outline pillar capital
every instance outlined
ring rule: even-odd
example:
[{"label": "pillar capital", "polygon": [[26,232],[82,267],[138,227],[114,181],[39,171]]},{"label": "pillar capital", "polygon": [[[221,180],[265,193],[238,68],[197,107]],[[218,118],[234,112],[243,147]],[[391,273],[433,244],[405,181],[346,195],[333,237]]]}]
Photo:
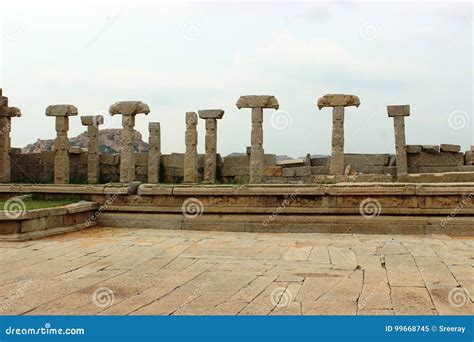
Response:
[{"label": "pillar capital", "polygon": [[200,110],[199,109],[198,114],[201,119],[222,119],[222,118],[224,114],[224,110],[220,109],[209,109],[205,110]]},{"label": "pillar capital", "polygon": [[338,94],[326,94],[318,99],[317,105],[320,110],[325,107],[340,107],[338,106],[345,107],[352,106],[359,107],[360,101],[358,97],[354,95]]},{"label": "pillar capital", "polygon": [[103,124],[104,122],[104,117],[101,115],[96,115],[94,116],[81,116],[81,124],[85,126],[93,126],[98,127],[98,126]]},{"label": "pillar capital", "polygon": [[112,116],[117,114],[122,115],[131,115],[144,114],[146,115],[150,113],[149,106],[143,102],[139,101],[120,101],[122,102],[117,102],[110,106],[109,111]]},{"label": "pillar capital", "polygon": [[240,97],[237,102],[236,105],[238,109],[245,108],[268,108],[279,109],[279,105],[278,101],[274,96],[266,95],[246,95]]},{"label": "pillar capital", "polygon": [[78,110],[74,105],[64,104],[59,104],[55,105],[50,105],[47,107],[45,112],[46,116],[58,117],[65,116],[77,116],[78,114]]},{"label": "pillar capital", "polygon": [[389,117],[406,116],[410,116],[410,105],[388,105],[387,108],[388,115]]}]

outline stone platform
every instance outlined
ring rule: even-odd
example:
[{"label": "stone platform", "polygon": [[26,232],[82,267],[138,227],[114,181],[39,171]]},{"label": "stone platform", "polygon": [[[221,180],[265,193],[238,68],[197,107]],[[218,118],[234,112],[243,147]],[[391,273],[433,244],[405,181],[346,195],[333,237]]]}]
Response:
[{"label": "stone platform", "polygon": [[473,315],[473,254],[474,242],[473,238],[451,238],[443,235],[427,236],[324,234],[286,234],[177,231],[144,229],[93,228],[33,241],[9,243],[0,242],[0,310],[3,315],[251,315]]},{"label": "stone platform", "polygon": [[158,185],[133,183],[129,185],[39,185],[0,185],[0,197],[32,193],[39,193],[49,197],[74,196],[79,199],[95,201],[100,205],[97,222],[103,226],[173,229],[218,230],[256,232],[298,232],[343,233],[412,234],[428,234],[439,233],[453,235],[474,235],[474,183],[344,183],[321,185],[245,185],[241,186],[219,185]]}]

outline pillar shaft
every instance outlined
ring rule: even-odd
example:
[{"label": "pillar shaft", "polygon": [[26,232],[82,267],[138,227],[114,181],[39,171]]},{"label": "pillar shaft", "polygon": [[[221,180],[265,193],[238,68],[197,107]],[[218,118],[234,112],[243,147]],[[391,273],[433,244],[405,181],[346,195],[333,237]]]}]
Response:
[{"label": "pillar shaft", "polygon": [[123,128],[121,136],[121,143],[122,147],[120,161],[120,183],[129,183],[135,181],[135,164],[134,141],[134,135],[135,115],[122,115],[122,124]]},{"label": "pillar shaft", "polygon": [[263,179],[263,159],[264,155],[263,148],[263,108],[252,108],[252,117],[251,140],[250,167],[250,184],[257,184],[262,183]]},{"label": "pillar shaft", "polygon": [[337,106],[333,108],[333,117],[332,140],[332,150],[330,166],[330,175],[344,175],[344,106]]},{"label": "pillar shaft", "polygon": [[216,172],[217,164],[216,160],[217,142],[217,120],[211,118],[206,120],[206,125],[205,148],[204,175],[204,182],[215,183],[216,179]]},{"label": "pillar shaft", "polygon": [[148,183],[159,183],[160,177],[160,170],[161,148],[161,138],[160,123],[149,123],[149,143],[148,166]]},{"label": "pillar shaft", "polygon": [[99,149],[100,144],[99,139],[99,130],[98,126],[94,125],[87,125],[88,135],[88,182],[92,184],[99,183],[100,175],[100,170]]},{"label": "pillar shaft", "polygon": [[68,136],[69,124],[69,120],[68,116],[56,116],[56,130],[57,134],[54,145],[55,156],[54,171],[54,184],[68,184],[70,176],[69,151],[69,143]]},{"label": "pillar shaft", "polygon": [[185,141],[186,147],[184,163],[184,183],[198,183],[198,159],[197,146],[198,142],[197,127],[197,117],[196,113],[192,112],[188,112],[186,115],[186,128]]},{"label": "pillar shaft", "polygon": [[6,183],[10,182],[10,143],[11,121],[11,117],[0,117],[0,182],[4,182]]},{"label": "pillar shaft", "polygon": [[408,174],[407,159],[406,147],[405,130],[405,125],[404,116],[394,116],[394,128],[395,136],[396,154],[397,176],[404,175]]}]

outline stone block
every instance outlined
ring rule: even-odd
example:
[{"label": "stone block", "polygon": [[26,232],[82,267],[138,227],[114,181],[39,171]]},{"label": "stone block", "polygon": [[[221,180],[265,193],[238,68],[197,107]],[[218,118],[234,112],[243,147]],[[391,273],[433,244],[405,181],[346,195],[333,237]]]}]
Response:
[{"label": "stone block", "polygon": [[311,161],[311,165],[314,166],[329,166],[329,161],[330,157],[318,157],[316,158],[312,158]]},{"label": "stone block", "polygon": [[145,167],[149,166],[148,165],[148,152],[143,152],[139,153],[135,153],[135,162],[136,166]]},{"label": "stone block", "polygon": [[472,151],[467,151],[465,154],[465,164],[468,165],[474,165],[474,152]]},{"label": "stone block", "polygon": [[136,167],[136,174],[139,175],[147,175],[148,173],[148,169],[147,167],[137,166]]},{"label": "stone block", "polygon": [[440,146],[438,145],[422,145],[422,151],[427,153],[431,153],[435,154],[440,152]]},{"label": "stone block", "polygon": [[344,154],[344,166],[351,165],[355,167],[368,165],[373,166],[388,166],[390,154]]},{"label": "stone block", "polygon": [[354,106],[359,107],[360,101],[358,97],[354,95],[336,94],[327,94],[322,97],[318,99],[317,105],[320,110],[324,107],[336,107],[341,106],[345,107],[350,106]]},{"label": "stone block", "polygon": [[82,154],[84,152],[81,147],[77,146],[70,146],[69,149],[69,153],[72,154]]},{"label": "stone block", "polygon": [[161,161],[162,165],[166,168],[183,168],[184,166],[184,154],[180,153],[173,153],[169,155],[161,155]]},{"label": "stone block", "polygon": [[282,175],[282,168],[279,166],[266,166],[264,167],[264,171],[263,173],[264,177],[281,177]]},{"label": "stone block", "polygon": [[411,166],[456,166],[464,164],[464,157],[462,153],[446,153],[448,152],[434,154],[425,152],[418,154],[408,154],[408,165]]},{"label": "stone block", "polygon": [[282,176],[285,177],[294,177],[296,175],[296,171],[294,167],[290,167],[288,168],[283,168],[282,171]]},{"label": "stone block", "polygon": [[416,153],[421,153],[422,151],[422,145],[406,145],[406,149],[407,153],[413,154]]},{"label": "stone block", "polygon": [[307,177],[311,176],[311,166],[302,166],[300,167],[296,167],[294,168],[295,172],[295,176],[298,177]]},{"label": "stone block", "polygon": [[200,110],[199,109],[198,114],[201,119],[220,119],[222,118],[224,114],[224,110],[220,109],[210,109],[206,110]]},{"label": "stone block", "polygon": [[46,116],[75,116],[78,114],[78,110],[74,105],[64,104],[59,104],[57,105],[51,105],[46,108]]},{"label": "stone block", "polygon": [[120,156],[117,154],[100,154],[99,158],[100,162],[100,164],[109,165],[118,165],[120,162]]},{"label": "stone block", "polygon": [[123,101],[121,102],[117,102],[110,106],[109,111],[110,114],[113,115],[119,114],[124,115],[149,114],[150,110],[148,105],[140,101]]},{"label": "stone block", "polygon": [[247,95],[245,96],[241,96],[237,102],[236,105],[238,109],[245,108],[272,108],[277,109],[279,108],[279,104],[277,100],[274,96],[262,95]]},{"label": "stone block", "polygon": [[329,175],[329,166],[312,166],[311,169],[311,174],[314,175]]},{"label": "stone block", "polygon": [[87,126],[91,125],[92,126],[96,126],[96,127],[104,123],[104,117],[101,115],[96,115],[94,116],[81,116],[81,121],[82,125],[86,125]]},{"label": "stone block", "polygon": [[389,117],[402,116],[409,116],[410,114],[410,106],[408,105],[388,105],[387,108],[388,115]]},{"label": "stone block", "polygon": [[222,170],[222,175],[225,177],[240,176],[249,175],[249,166],[242,166],[238,167],[223,167]]},{"label": "stone block", "polygon": [[441,144],[440,147],[440,151],[443,152],[448,152],[455,153],[460,152],[461,148],[461,146],[460,145],[448,144]]}]

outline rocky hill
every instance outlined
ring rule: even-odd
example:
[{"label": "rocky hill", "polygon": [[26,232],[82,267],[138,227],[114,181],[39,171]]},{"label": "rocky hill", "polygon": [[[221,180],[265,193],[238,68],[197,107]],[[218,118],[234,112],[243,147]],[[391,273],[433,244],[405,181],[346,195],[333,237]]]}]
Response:
[{"label": "rocky hill", "polygon": [[[100,131],[100,153],[119,153],[121,145],[121,129],[105,129]],[[42,151],[52,151],[54,146],[54,139],[43,140],[39,139],[35,143],[29,144],[22,149],[22,153],[38,153]],[[148,151],[148,144],[142,140],[142,136],[140,132],[136,131],[134,133],[134,141],[136,142],[134,145],[136,152],[144,152]],[[83,148],[87,148],[87,140],[88,142],[87,131],[77,136],[69,139],[71,146],[77,146]]]}]

